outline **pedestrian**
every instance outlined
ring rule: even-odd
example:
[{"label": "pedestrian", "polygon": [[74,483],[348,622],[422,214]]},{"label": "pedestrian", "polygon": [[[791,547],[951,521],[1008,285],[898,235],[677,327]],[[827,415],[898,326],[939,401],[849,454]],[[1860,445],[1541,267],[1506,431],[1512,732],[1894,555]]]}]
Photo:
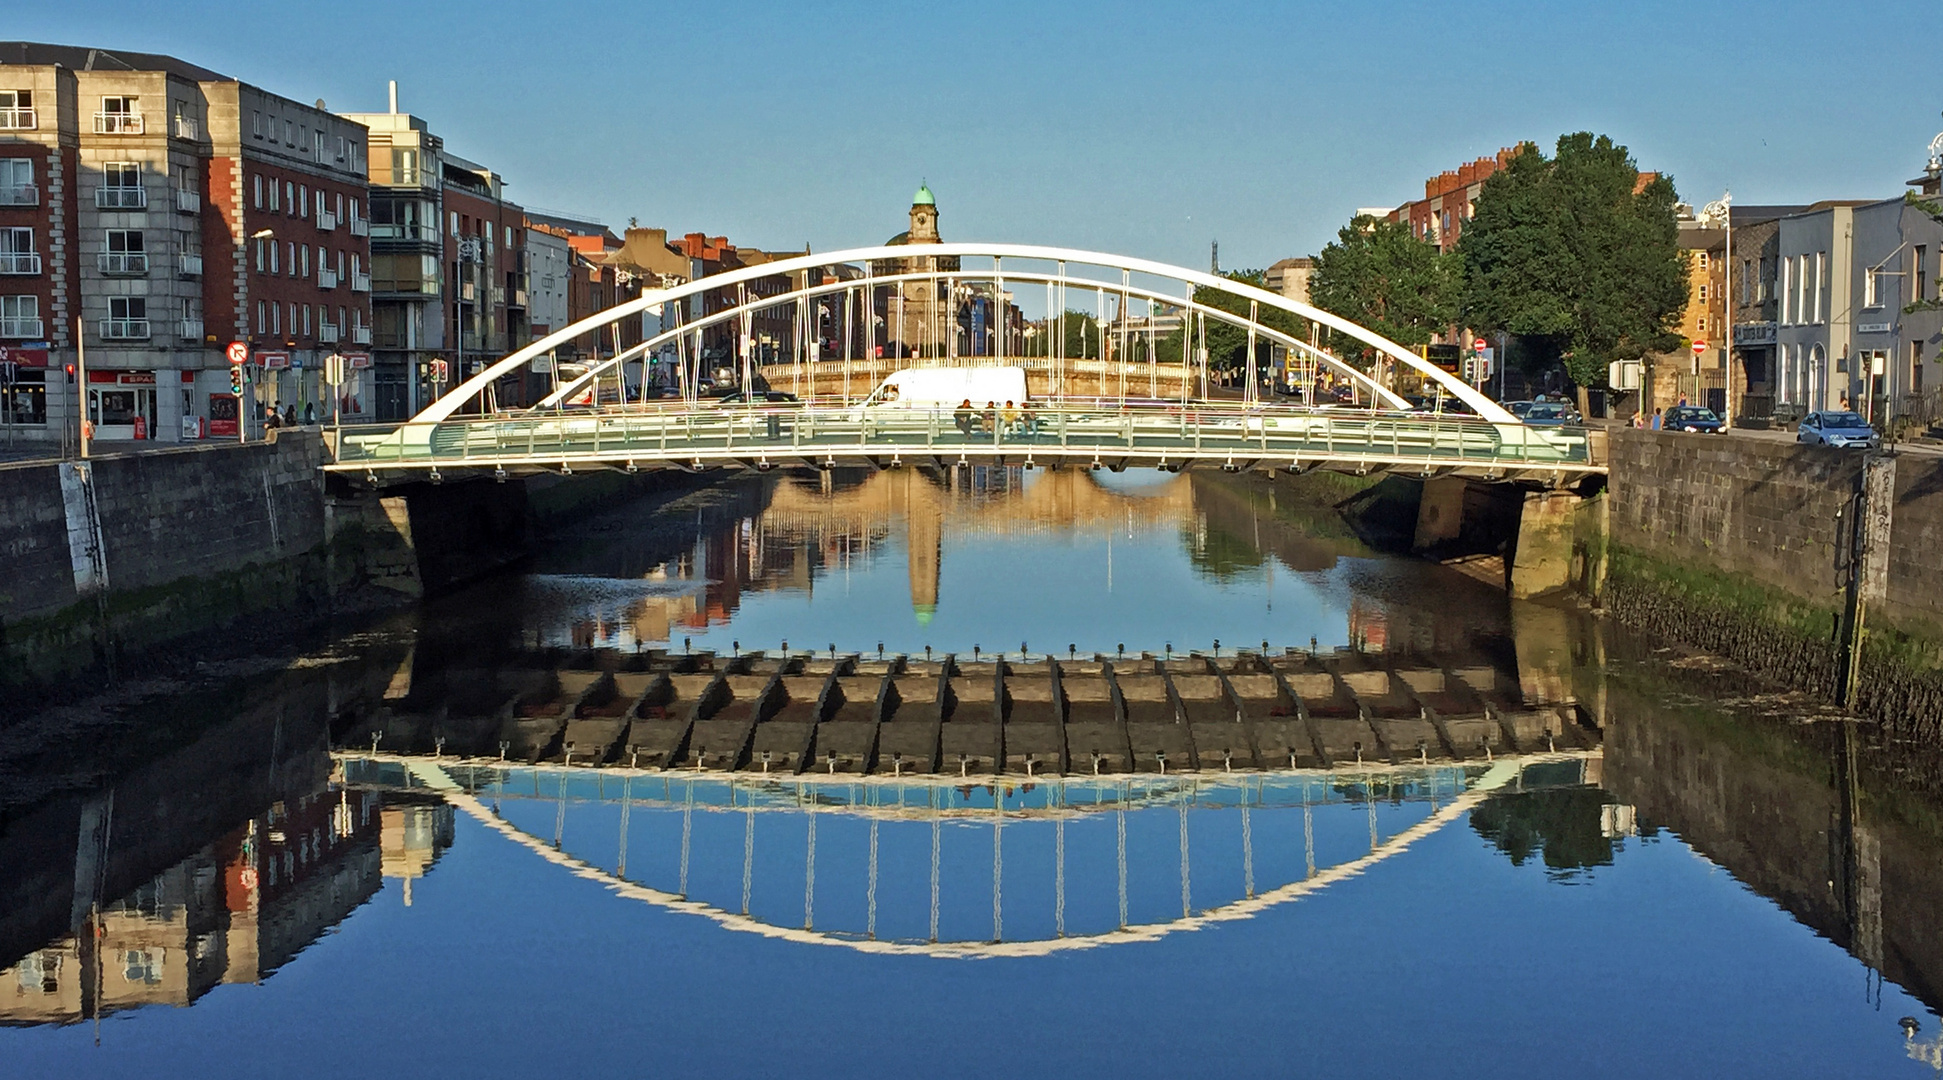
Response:
[{"label": "pedestrian", "polygon": [[976,416],[973,410],[971,401],[967,397],[953,414],[955,424],[963,435],[969,436],[973,433]]},{"label": "pedestrian", "polygon": [[1663,421],[1660,408],[1656,406],[1650,421],[1650,429],[1657,431],[1662,429]]},{"label": "pedestrian", "polygon": [[1021,403],[1019,411],[1021,430],[1024,435],[1031,436],[1036,436],[1038,427],[1037,417],[1029,401]]},{"label": "pedestrian", "polygon": [[1688,398],[1683,392],[1678,399],[1678,407],[1685,408],[1688,404]]},{"label": "pedestrian", "polygon": [[303,423],[307,425],[315,424],[315,418],[314,403],[306,401],[304,405],[303,418]]},{"label": "pedestrian", "polygon": [[281,427],[281,420],[278,404],[273,403],[264,421],[264,426],[266,430],[273,430]]},{"label": "pedestrian", "polygon": [[288,427],[297,427],[297,417],[295,403],[286,406],[283,419],[283,426]]},{"label": "pedestrian", "polygon": [[1643,429],[1645,426],[1645,417],[1643,413],[1636,411],[1632,418],[1630,426],[1636,429]]}]

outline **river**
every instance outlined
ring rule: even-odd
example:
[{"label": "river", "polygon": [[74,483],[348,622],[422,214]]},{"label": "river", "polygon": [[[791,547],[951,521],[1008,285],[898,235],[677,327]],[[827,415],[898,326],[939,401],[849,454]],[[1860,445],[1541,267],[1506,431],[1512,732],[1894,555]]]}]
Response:
[{"label": "river", "polygon": [[[1431,1073],[1450,1076],[1935,1075],[1943,997],[1943,827],[1930,764],[1897,756],[1827,711],[1564,606],[1515,603],[1476,576],[1371,550],[1333,509],[1352,487],[1216,475],[904,469],[865,476],[770,476],[636,500],[568,527],[515,573],[292,648],[187,667],[0,726],[0,1071],[23,1076],[172,1075],[970,1075],[997,1070],[1119,1076]],[[709,766],[700,720],[664,769],[646,729],[671,719],[687,693],[720,730],[745,709],[737,772]],[[867,716],[865,751],[840,753],[835,721]]]}]

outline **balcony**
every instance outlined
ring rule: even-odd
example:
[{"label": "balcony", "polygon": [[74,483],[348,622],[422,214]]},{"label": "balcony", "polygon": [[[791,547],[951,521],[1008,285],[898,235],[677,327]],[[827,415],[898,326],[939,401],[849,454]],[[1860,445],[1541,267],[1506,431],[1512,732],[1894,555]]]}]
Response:
[{"label": "balcony", "polygon": [[30,207],[39,205],[39,194],[36,184],[0,186],[0,206]]},{"label": "balcony", "polygon": [[141,135],[145,132],[143,116],[137,112],[96,112],[94,116],[94,134],[105,134]]},{"label": "balcony", "polygon": [[173,134],[175,138],[193,141],[199,140],[201,136],[200,122],[196,118],[185,116],[175,116],[173,120]]},{"label": "balcony", "polygon": [[183,253],[178,255],[178,272],[180,277],[200,277],[203,273],[203,257],[196,254]]},{"label": "balcony", "polygon": [[369,237],[371,230],[371,224],[368,218],[353,216],[349,218],[348,230],[352,236]]},{"label": "balcony", "polygon": [[148,257],[145,252],[103,252],[98,255],[98,267],[101,274],[114,276],[146,276],[149,270]]},{"label": "balcony", "polygon": [[28,276],[38,275],[43,271],[40,253],[28,251],[29,252],[0,252],[0,275]]},{"label": "balcony", "polygon": [[529,297],[527,289],[517,289],[512,292],[511,306],[524,309],[529,306]]},{"label": "balcony", "polygon": [[44,325],[42,319],[37,318],[0,318],[0,338],[39,340],[44,336]]},{"label": "balcony", "polygon": [[459,288],[459,299],[464,302],[475,302],[477,298],[477,287],[475,283],[469,282],[462,282]]},{"label": "balcony", "polygon": [[504,306],[506,299],[506,292],[502,287],[494,286],[489,289],[489,303],[494,306]]},{"label": "balcony", "polygon": [[182,189],[175,189],[175,206],[177,211],[183,213],[199,213],[201,206],[201,200],[198,192]]},{"label": "balcony", "polygon": [[121,319],[109,318],[99,321],[100,336],[103,340],[118,341],[147,340],[151,337],[150,322],[146,319]]},{"label": "balcony", "polygon": [[34,108],[12,108],[0,109],[0,130],[34,130],[38,128],[37,113]]},{"label": "balcony", "polygon": [[182,340],[192,342],[201,342],[204,337],[204,322],[199,318],[184,318],[179,321],[178,332]]},{"label": "balcony", "polygon": [[322,231],[335,231],[339,225],[339,219],[332,211],[320,206],[316,212],[317,228]]},{"label": "balcony", "polygon": [[373,291],[377,293],[414,295],[422,299],[428,300],[436,298],[440,291],[440,283],[436,277],[421,278],[380,279],[375,281]]},{"label": "balcony", "polygon": [[350,275],[350,289],[354,292],[368,293],[372,291],[372,282],[371,277],[368,273],[354,272]]},{"label": "balcony", "polygon": [[96,189],[96,199],[97,207],[103,209],[134,210],[145,209],[148,204],[146,187],[126,187],[104,186]]},{"label": "balcony", "polygon": [[325,322],[318,327],[317,338],[318,342],[325,344],[334,344],[338,342],[340,337],[340,331],[335,323]]},{"label": "balcony", "polygon": [[317,288],[326,290],[336,288],[339,283],[339,276],[335,271],[324,267],[319,267],[317,277]]},{"label": "balcony", "polygon": [[367,346],[371,345],[373,341],[372,328],[364,326],[356,326],[350,330],[350,339],[352,343]]}]

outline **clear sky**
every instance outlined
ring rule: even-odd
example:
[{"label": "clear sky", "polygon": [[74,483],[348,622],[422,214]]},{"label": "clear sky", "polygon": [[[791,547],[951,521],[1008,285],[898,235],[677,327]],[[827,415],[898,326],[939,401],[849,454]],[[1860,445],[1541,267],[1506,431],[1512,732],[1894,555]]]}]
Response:
[{"label": "clear sky", "polygon": [[1584,128],[1612,135],[1698,203],[1732,188],[1737,204],[1890,196],[1923,167],[1928,142],[1943,126],[1943,73],[1934,5],[1878,2],[1472,2],[1247,3],[857,2],[448,3],[27,0],[9,6],[5,37],[175,54],[285,95],[347,111],[384,109],[386,79],[400,80],[402,107],[427,118],[453,151],[500,171],[514,199],[531,206],[720,235],[747,246],[836,248],[874,243],[902,230],[911,193],[924,178],[937,192],[946,239],[1058,243],[1202,266],[1219,238],[1224,268],[1260,265],[1320,248],[1359,206],[1392,206],[1421,194],[1424,178],[1528,138],[1548,148],[1560,133]]}]

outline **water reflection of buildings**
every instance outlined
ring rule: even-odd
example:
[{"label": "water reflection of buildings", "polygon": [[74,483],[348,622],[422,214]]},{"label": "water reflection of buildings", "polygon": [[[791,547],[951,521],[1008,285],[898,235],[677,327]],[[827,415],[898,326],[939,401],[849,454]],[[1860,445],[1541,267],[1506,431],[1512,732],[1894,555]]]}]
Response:
[{"label": "water reflection of buildings", "polygon": [[70,1023],[149,1005],[189,1006],[218,985],[261,982],[379,890],[382,877],[400,878],[409,904],[411,879],[422,876],[452,841],[452,811],[445,804],[383,806],[375,793],[328,790],[274,805],[116,901],[84,906],[77,931],[30,953],[0,973],[0,1024]]}]

